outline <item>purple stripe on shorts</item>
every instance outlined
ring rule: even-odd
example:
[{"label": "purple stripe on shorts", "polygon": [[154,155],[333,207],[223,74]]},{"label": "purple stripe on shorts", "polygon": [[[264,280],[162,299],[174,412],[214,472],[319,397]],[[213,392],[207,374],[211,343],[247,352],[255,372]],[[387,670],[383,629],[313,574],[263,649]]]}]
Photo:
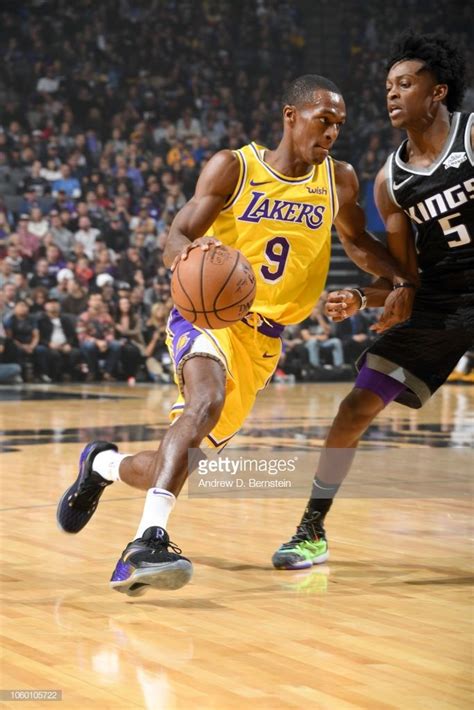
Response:
[{"label": "purple stripe on shorts", "polygon": [[[279,338],[283,332],[285,326],[278,323],[267,318],[263,319],[260,315],[261,322],[259,326],[258,324],[257,331],[260,333],[268,337]],[[246,319],[254,315],[253,313],[249,313],[243,318],[241,322],[248,326],[252,328],[254,327],[252,323]]]},{"label": "purple stripe on shorts", "polygon": [[176,371],[181,360],[190,350],[193,343],[201,333],[190,323],[180,315],[176,308],[172,308],[168,322],[168,328],[172,335],[172,355]]},{"label": "purple stripe on shorts", "polygon": [[406,389],[406,385],[393,378],[386,374],[382,373],[370,368],[364,363],[358,374],[354,386],[363,389],[370,390],[381,398],[386,406],[395,399],[400,393]]}]

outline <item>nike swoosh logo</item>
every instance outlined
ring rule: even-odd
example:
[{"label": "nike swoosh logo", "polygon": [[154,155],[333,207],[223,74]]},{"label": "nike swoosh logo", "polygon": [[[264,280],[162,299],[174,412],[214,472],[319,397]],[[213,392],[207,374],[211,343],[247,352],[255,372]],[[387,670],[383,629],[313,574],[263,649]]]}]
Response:
[{"label": "nike swoosh logo", "polygon": [[393,188],[394,190],[398,190],[409,181],[413,178],[413,176],[409,176],[409,177],[402,181],[403,182],[397,183],[393,182]]},{"label": "nike swoosh logo", "polygon": [[269,354],[266,352],[264,353],[263,354],[263,358],[271,358],[276,357],[276,354]]},{"label": "nike swoosh logo", "polygon": [[252,180],[249,181],[251,186],[260,186],[262,185],[269,184],[271,181],[256,182]]}]

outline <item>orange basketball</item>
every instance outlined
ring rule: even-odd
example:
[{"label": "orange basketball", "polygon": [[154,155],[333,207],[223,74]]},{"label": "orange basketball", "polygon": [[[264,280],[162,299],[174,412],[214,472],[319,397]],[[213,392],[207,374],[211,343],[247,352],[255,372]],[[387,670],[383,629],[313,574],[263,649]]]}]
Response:
[{"label": "orange basketball", "polygon": [[255,296],[256,288],[256,280],[249,262],[239,251],[227,246],[211,246],[207,252],[198,247],[191,250],[185,260],[179,261],[173,273],[171,284],[171,293],[175,306],[183,317],[191,323],[201,328],[216,329],[227,327],[240,320],[249,312]]}]

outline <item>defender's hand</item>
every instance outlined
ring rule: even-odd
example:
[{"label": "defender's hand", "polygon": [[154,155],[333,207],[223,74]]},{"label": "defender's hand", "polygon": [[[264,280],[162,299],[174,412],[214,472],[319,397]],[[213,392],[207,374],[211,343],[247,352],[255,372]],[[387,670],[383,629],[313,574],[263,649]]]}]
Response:
[{"label": "defender's hand", "polygon": [[187,259],[189,252],[193,249],[198,247],[204,251],[208,251],[211,247],[220,246],[222,243],[218,240],[212,237],[201,237],[185,247],[175,258],[171,266],[171,271],[174,271],[179,261],[183,261]]},{"label": "defender's hand", "polygon": [[385,301],[384,310],[377,323],[376,323],[369,328],[376,333],[381,333],[387,330],[397,324],[406,321],[411,315],[415,294],[415,288],[407,287],[403,287],[392,290]]},{"label": "defender's hand", "polygon": [[325,314],[334,322],[340,322],[354,315],[358,310],[361,304],[358,294],[347,289],[343,289],[337,291],[329,292],[325,307]]}]

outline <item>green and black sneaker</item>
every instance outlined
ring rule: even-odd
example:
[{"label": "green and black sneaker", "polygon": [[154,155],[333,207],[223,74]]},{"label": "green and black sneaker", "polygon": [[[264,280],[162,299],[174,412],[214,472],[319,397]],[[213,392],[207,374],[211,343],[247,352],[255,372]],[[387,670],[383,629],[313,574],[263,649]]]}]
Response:
[{"label": "green and black sneaker", "polygon": [[315,564],[320,564],[325,562],[329,559],[328,545],[324,528],[321,519],[321,513],[316,511],[312,512],[306,510],[294,536],[287,542],[281,545],[279,549],[275,552],[272,558],[273,566],[277,569],[294,570],[308,568]]}]

